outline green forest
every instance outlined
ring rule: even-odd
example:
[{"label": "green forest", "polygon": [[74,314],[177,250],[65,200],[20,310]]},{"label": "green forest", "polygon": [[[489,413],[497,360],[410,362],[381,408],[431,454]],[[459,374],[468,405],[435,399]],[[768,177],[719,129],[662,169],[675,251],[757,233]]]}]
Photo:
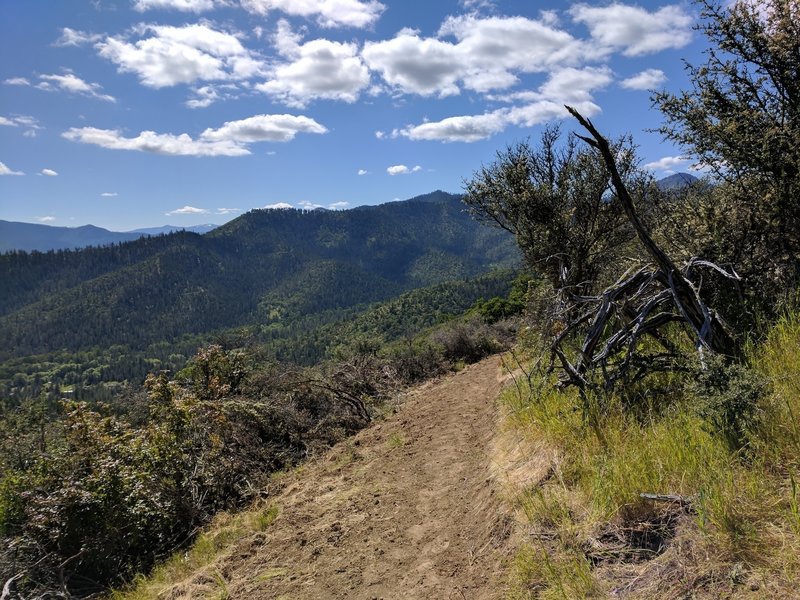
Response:
[{"label": "green forest", "polygon": [[569,106],[570,119],[505,149],[466,180],[463,197],[439,192],[412,200],[342,211],[255,210],[204,236],[181,232],[97,249],[0,255],[0,331],[6,343],[0,352],[0,532],[7,548],[0,553],[0,577],[30,596],[60,593],[81,597],[122,587],[187,545],[216,512],[246,507],[273,473],[313,456],[380,418],[383,405],[396,391],[502,351],[513,381],[500,399],[509,426],[555,458],[543,478],[508,501],[525,515],[528,534],[508,566],[510,598],[661,597],[665,598],[792,597],[800,580],[800,201],[800,4],[795,0],[770,0],[764,5],[699,0],[700,30],[710,45],[703,64],[685,66],[692,85],[681,93],[653,93],[654,129],[707,169],[703,180],[660,187],[638,158],[635,138],[607,138],[597,124]]}]

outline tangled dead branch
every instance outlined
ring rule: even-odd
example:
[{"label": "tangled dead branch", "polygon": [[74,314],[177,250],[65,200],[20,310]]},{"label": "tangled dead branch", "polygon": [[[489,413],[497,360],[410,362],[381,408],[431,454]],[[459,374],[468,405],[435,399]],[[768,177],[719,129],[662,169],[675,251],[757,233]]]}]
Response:
[{"label": "tangled dead branch", "polygon": [[[627,272],[598,296],[569,298],[564,304],[565,327],[552,343],[552,365],[557,358],[563,368],[565,384],[578,386],[584,393],[591,385],[591,374],[599,372],[607,390],[620,380],[635,381],[652,372],[675,369],[678,351],[663,332],[670,323],[683,323],[701,356],[706,351],[729,356],[737,355],[737,342],[717,312],[705,304],[700,294],[701,270],[712,270],[734,282],[740,281],[736,272],[698,258],[692,258],[680,267],[658,246],[637,214],[632,198],[620,175],[608,141],[600,134],[591,122],[567,105],[568,110],[589,133],[591,137],[578,136],[600,153],[609,172],[616,196],[652,263]],[[583,342],[576,358],[570,360],[563,348],[563,341],[580,330],[585,330]],[[644,336],[651,336],[661,351],[645,355],[639,352],[639,344]]]}]

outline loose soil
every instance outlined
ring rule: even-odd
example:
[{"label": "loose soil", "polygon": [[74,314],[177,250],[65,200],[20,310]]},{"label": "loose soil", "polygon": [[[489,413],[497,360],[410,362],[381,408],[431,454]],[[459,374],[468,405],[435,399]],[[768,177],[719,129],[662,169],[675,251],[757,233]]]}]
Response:
[{"label": "loose soil", "polygon": [[247,599],[489,599],[503,596],[503,565],[513,551],[513,518],[507,504],[502,501],[497,475],[495,434],[498,421],[497,398],[503,384],[498,357],[492,357],[449,377],[410,392],[391,415],[331,450],[327,455],[286,476],[279,491],[271,499],[279,508],[279,516],[264,532],[238,541],[211,565],[163,595],[169,598],[200,598],[226,590],[224,598]]}]

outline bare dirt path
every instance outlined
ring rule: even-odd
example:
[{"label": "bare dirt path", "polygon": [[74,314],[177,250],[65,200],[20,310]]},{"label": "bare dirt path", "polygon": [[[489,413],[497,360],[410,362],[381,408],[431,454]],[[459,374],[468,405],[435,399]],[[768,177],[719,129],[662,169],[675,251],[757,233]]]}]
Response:
[{"label": "bare dirt path", "polygon": [[[242,599],[393,599],[397,598],[456,599],[498,598],[502,596],[502,563],[510,552],[512,520],[500,499],[490,469],[492,438],[497,422],[497,397],[502,385],[498,358],[492,357],[440,382],[431,383],[409,394],[396,413],[333,449],[328,455],[293,474],[275,499],[280,515],[264,534],[241,541],[213,566],[217,577],[224,578],[229,598]],[[173,590],[172,598],[196,597],[189,584],[183,591]]]}]

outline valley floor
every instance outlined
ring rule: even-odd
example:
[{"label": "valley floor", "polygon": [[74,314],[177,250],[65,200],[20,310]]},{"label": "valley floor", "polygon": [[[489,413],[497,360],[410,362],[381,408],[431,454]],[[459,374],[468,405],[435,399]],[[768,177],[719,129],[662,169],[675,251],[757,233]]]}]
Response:
[{"label": "valley floor", "polygon": [[288,598],[351,599],[414,598],[463,599],[503,597],[503,564],[513,552],[513,519],[492,474],[493,439],[498,423],[497,397],[503,385],[498,357],[470,366],[454,376],[413,390],[393,414],[335,448],[324,457],[288,474],[270,500],[277,507],[278,517],[263,531],[235,541],[211,564],[158,596],[174,599],[210,597],[259,599]]}]

